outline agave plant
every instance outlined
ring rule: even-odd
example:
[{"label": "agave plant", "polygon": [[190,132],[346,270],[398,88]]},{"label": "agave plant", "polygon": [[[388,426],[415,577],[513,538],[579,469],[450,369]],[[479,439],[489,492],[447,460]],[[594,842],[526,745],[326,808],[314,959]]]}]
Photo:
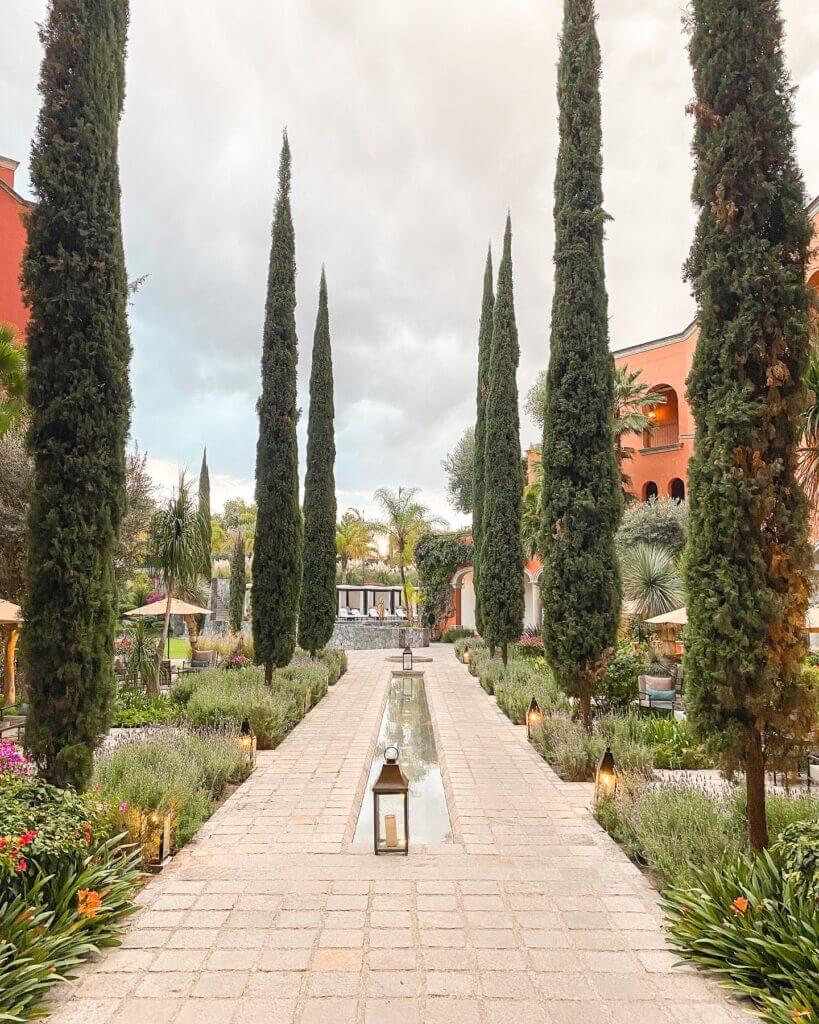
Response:
[{"label": "agave plant", "polygon": [[669,612],[682,606],[685,600],[683,587],[673,555],[666,549],[657,545],[636,544],[621,555],[621,567],[624,596],[633,602],[636,614],[641,618],[646,619]]}]

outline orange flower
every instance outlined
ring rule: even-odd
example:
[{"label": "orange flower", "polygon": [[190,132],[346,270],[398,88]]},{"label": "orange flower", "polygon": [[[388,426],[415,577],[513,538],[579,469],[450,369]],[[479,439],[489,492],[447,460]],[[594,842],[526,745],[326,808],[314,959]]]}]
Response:
[{"label": "orange flower", "polygon": [[750,905],[748,900],[743,897],[738,897],[732,902],[731,907],[733,914],[738,917],[743,916],[747,913]]},{"label": "orange flower", "polygon": [[100,893],[92,890],[87,890],[83,889],[78,891],[78,913],[85,916],[90,919],[96,917],[101,906],[102,900]]}]

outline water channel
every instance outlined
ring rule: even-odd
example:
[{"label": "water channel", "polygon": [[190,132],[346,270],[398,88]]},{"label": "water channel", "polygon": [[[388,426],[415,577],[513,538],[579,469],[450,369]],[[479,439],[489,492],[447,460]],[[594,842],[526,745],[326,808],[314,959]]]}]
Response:
[{"label": "water channel", "polygon": [[451,826],[423,677],[398,677],[392,679],[366,789],[361,808],[353,842],[373,844],[373,807],[372,786],[384,764],[384,750],[392,744],[400,750],[399,762],[409,781],[409,822],[410,844],[438,844],[452,841]]}]

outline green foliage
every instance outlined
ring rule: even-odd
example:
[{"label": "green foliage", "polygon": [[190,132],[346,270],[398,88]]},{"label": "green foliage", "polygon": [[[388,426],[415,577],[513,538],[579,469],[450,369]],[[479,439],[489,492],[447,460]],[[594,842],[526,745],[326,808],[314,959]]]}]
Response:
[{"label": "green foliage", "polygon": [[325,646],[332,635],[337,612],[336,571],[336,503],[334,469],[335,453],[333,374],[326,279],[322,268],[318,311],[314,337],[311,372],[304,507],[304,566],[298,627],[300,645],[313,653]]},{"label": "green foliage", "polygon": [[128,11],[127,0],[101,4],[83,0],[68,0],[51,6],[40,36],[44,47],[40,86],[42,104],[30,164],[32,187],[38,201],[27,214],[28,243],[23,263],[23,286],[31,315],[27,335],[31,420],[28,439],[35,466],[29,516],[29,544],[23,649],[31,680],[26,740],[46,776],[57,784],[84,787],[91,776],[93,751],[108,726],[114,689],[113,658],[117,606],[114,568],[118,532],[125,510],[125,446],[132,400],[128,376],[131,349],[126,318],[127,284],[121,234],[117,139],[124,92],[124,58]]},{"label": "green foliage", "polygon": [[637,545],[643,544],[666,549],[674,556],[679,556],[685,546],[687,514],[687,504],[683,501],[653,497],[646,501],[635,501],[627,504],[616,537],[617,549],[621,556]]},{"label": "green foliage", "polygon": [[458,640],[464,638],[472,637],[476,634],[473,629],[466,627],[451,627],[444,632],[441,640],[445,643],[454,643]]},{"label": "green foliage", "polygon": [[511,244],[511,218],[507,216],[493,317],[489,386],[485,410],[485,486],[478,583],[482,625],[481,633],[490,645],[504,645],[520,636],[524,612],[523,556],[520,531],[523,482],[519,433],[519,420],[516,376],[519,358],[518,336],[514,308]]},{"label": "green foliage", "polygon": [[792,91],[783,53],[783,27],[777,3],[755,3],[752,17],[737,19],[736,6],[716,0],[694,0],[691,6],[690,58],[694,74],[696,126],[693,149],[697,166],[692,197],[701,214],[686,270],[697,304],[701,331],[686,389],[697,427],[694,453],[689,465],[689,520],[684,572],[689,623],[686,633],[687,710],[696,727],[734,762],[744,762],[754,799],[748,803],[756,848],[764,846],[764,767],[761,738],[795,730],[804,695],[800,675],[804,652],[803,627],[812,557],[808,541],[807,504],[795,473],[804,397],[801,380],[808,359],[809,329],[805,277],[812,234],[794,143]]},{"label": "green foliage", "polygon": [[125,686],[118,690],[115,701],[112,720],[112,727],[138,727],[156,724],[162,724],[173,720],[175,713],[174,703],[162,694],[153,696],[134,686]]},{"label": "green foliage", "polygon": [[229,628],[233,633],[239,633],[242,629],[246,592],[246,564],[244,536],[237,534],[231,558],[228,608]]},{"label": "green foliage", "polygon": [[564,18],[558,74],[558,91],[560,138],[555,185],[555,288],[552,308],[550,354],[544,411],[541,551],[544,563],[541,586],[544,615],[543,634],[547,658],[565,692],[580,698],[583,718],[589,718],[591,690],[607,653],[614,645],[621,612],[621,590],[614,540],[622,509],[620,473],[615,454],[613,419],[614,399],[614,365],[609,346],[603,246],[602,167],[599,81],[601,69],[593,0],[564,0]]},{"label": "green foliage", "polygon": [[290,662],[295,646],[302,573],[302,522],[299,504],[298,459],[296,429],[298,416],[296,387],[297,355],[294,234],[290,204],[291,158],[286,131],[281,152],[277,198],[272,233],[262,354],[262,392],[258,403],[259,427],[256,462],[256,494],[258,506],[252,573],[252,623],[256,664],[265,665],[267,673]]},{"label": "green foliage", "polygon": [[436,533],[428,532],[417,541],[414,552],[414,558],[424,598],[424,612],[433,612],[439,617],[445,617],[448,611],[451,595],[450,580],[458,567],[473,564],[473,581],[474,579],[474,549],[472,544],[457,533]]},{"label": "green foliage", "polygon": [[191,838],[213,811],[213,804],[223,793],[228,783],[242,781],[250,771],[236,742],[237,729],[231,733],[219,731],[188,733],[177,730],[156,731],[148,740],[141,736],[126,740],[100,753],[96,759],[94,781],[101,793],[115,803],[126,804],[128,809],[146,814],[156,811],[173,817],[175,845],[182,846]]},{"label": "green foliage", "polygon": [[122,650],[123,664],[127,680],[134,686],[140,683],[153,691],[157,690],[157,676],[158,668],[156,654],[158,637],[153,622],[148,618],[136,617],[127,623],[122,641],[117,644]]},{"label": "green foliage", "polygon": [[626,550],[620,557],[623,592],[625,597],[634,603],[635,614],[641,618],[646,619],[672,611],[683,606],[685,595],[674,558],[669,550],[655,545],[637,544]]},{"label": "green foliage", "polygon": [[26,388],[26,369],[25,350],[16,341],[16,331],[13,325],[0,322],[0,438],[23,421],[27,407],[25,402]]},{"label": "green foliage", "polygon": [[207,462],[207,453],[205,448],[203,455],[198,484],[198,509],[202,534],[202,558],[201,567],[199,571],[201,576],[209,583],[211,579],[211,564],[212,532],[209,470]]},{"label": "green foliage", "polygon": [[573,721],[563,715],[544,720],[534,739],[541,754],[562,778],[572,781],[585,781],[593,779],[598,764],[608,744],[612,747],[619,770],[639,776],[650,775],[653,767],[653,750],[630,726],[630,719],[621,718],[597,719],[595,732],[591,734],[578,722]]},{"label": "green foliage", "polygon": [[482,302],[478,336],[476,419],[474,443],[472,502],[473,515],[472,524],[472,539],[474,546],[473,571],[473,584],[475,599],[475,617],[477,633],[481,634],[483,630],[483,619],[480,577],[483,536],[483,523],[486,488],[486,409],[490,389],[494,306],[492,257],[491,244],[488,250],[484,274]]},{"label": "green foliage", "polygon": [[773,851],[781,864],[785,879],[795,892],[799,892],[809,899],[819,901],[819,819],[811,821],[799,821],[789,825],[782,829]]},{"label": "green foliage", "polygon": [[646,671],[648,660],[645,648],[619,637],[614,654],[608,664],[599,695],[607,711],[626,710],[634,699],[638,699],[638,676]]},{"label": "green foliage", "polygon": [[475,467],[475,429],[471,426],[466,428],[452,452],[448,453],[445,459],[440,462],[447,478],[447,491],[449,502],[456,511],[467,514],[473,513],[473,499]]},{"label": "green foliage", "polygon": [[819,904],[791,884],[787,872],[769,852],[753,857],[737,854],[717,862],[705,862],[686,884],[669,889],[662,904],[669,921],[669,937],[684,958],[717,973],[725,984],[753,1000],[761,1012],[762,1019],[780,1024],[810,1019],[819,1002]]}]

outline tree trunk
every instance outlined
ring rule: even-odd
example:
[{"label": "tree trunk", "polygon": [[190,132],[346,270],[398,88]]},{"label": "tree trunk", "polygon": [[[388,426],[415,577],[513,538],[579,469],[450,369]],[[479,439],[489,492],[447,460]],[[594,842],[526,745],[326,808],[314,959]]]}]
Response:
[{"label": "tree trunk", "polygon": [[409,625],[412,621],[412,612],[410,607],[405,576],[405,571],[402,557],[399,566],[399,570],[401,583],[405,604],[405,609],[407,616],[407,622]]},{"label": "tree trunk", "polygon": [[502,662],[505,668],[508,664],[508,643],[504,642],[501,647],[501,652]]},{"label": "tree trunk", "polygon": [[489,650],[490,658],[494,660],[495,654],[495,647],[494,643],[490,643],[489,646]]},{"label": "tree trunk", "polygon": [[348,581],[348,559],[345,557],[341,557],[341,583],[346,585]]},{"label": "tree trunk", "polygon": [[746,814],[749,845],[752,851],[760,852],[768,846],[769,841],[766,816],[765,763],[761,732],[755,725],[746,732],[746,755],[745,759],[747,804]]},{"label": "tree trunk", "polygon": [[584,684],[580,693],[579,697],[581,721],[587,732],[591,734],[592,728],[591,687],[588,684]]},{"label": "tree trunk", "polygon": [[21,631],[12,625],[8,630],[6,635],[4,665],[4,676],[3,705],[13,705],[16,701],[15,670],[15,648]]},{"label": "tree trunk", "polygon": [[172,598],[170,585],[168,585],[162,637],[158,648],[157,667],[155,677],[146,681],[146,691],[152,696],[157,696],[159,692],[159,680],[161,677],[161,670],[162,662],[165,656],[166,648],[168,640]]},{"label": "tree trunk", "polygon": [[193,615],[187,615],[184,617],[188,629],[189,639],[191,650],[191,655],[192,659],[196,657],[198,647],[199,635],[197,616]]},{"label": "tree trunk", "polygon": [[274,667],[272,662],[267,662],[264,666],[264,674],[265,686],[272,687],[272,682]]}]

